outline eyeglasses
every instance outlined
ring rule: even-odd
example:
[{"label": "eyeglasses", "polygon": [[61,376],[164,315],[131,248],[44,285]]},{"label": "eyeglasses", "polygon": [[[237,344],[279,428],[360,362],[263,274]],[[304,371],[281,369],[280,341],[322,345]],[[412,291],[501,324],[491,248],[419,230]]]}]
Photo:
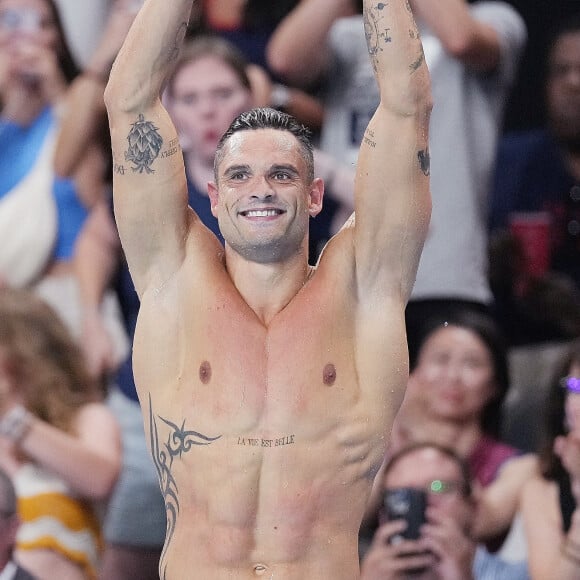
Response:
[{"label": "eyeglasses", "polygon": [[561,379],[560,382],[561,387],[566,389],[570,392],[577,394],[580,394],[580,377],[568,376]]},{"label": "eyeglasses", "polygon": [[464,486],[462,483],[455,481],[448,481],[437,479],[432,481],[425,486],[425,490],[429,493],[436,495],[445,495],[464,491],[463,490]]}]

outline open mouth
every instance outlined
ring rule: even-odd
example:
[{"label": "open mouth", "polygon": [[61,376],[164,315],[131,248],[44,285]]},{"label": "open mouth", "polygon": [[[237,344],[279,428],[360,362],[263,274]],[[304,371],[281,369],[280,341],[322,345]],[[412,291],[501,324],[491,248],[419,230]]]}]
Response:
[{"label": "open mouth", "polygon": [[253,210],[249,210],[240,212],[242,216],[250,218],[260,218],[275,217],[283,214],[284,212],[283,210],[275,209],[255,209]]}]

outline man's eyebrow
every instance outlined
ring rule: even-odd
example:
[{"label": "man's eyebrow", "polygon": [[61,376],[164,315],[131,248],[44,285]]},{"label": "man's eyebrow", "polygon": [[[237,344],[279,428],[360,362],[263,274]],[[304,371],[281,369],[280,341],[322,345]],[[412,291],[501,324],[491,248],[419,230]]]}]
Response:
[{"label": "man's eyebrow", "polygon": [[238,164],[227,167],[224,171],[224,177],[228,177],[235,173],[240,172],[250,172],[251,170],[249,165],[245,164]]},{"label": "man's eyebrow", "polygon": [[282,171],[286,171],[293,174],[297,176],[299,175],[299,171],[298,170],[294,165],[290,164],[276,164],[271,167],[270,171],[273,172]]}]

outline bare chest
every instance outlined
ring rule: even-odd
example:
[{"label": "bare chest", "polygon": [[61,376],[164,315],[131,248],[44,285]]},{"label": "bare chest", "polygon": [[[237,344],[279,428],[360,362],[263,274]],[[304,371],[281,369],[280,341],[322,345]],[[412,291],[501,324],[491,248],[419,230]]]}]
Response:
[{"label": "bare chest", "polygon": [[220,426],[220,432],[272,434],[272,445],[288,432],[288,426],[309,425],[313,428],[321,427],[323,419],[351,408],[359,394],[353,352],[353,320],[347,309],[333,305],[329,307],[311,300],[300,300],[282,313],[267,327],[261,324],[252,312],[232,296],[216,294],[213,298],[192,307],[184,305],[179,310],[179,316],[155,316],[155,333],[147,321],[139,328],[135,346],[135,374],[141,394],[163,392],[159,405],[169,410],[181,409],[184,415],[207,427]]}]

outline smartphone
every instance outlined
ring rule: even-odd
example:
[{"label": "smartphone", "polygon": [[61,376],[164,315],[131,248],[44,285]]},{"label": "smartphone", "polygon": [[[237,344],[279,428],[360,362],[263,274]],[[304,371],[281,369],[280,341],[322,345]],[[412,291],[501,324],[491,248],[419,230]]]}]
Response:
[{"label": "smartphone", "polygon": [[406,539],[417,540],[420,536],[420,528],[425,522],[425,513],[427,502],[427,496],[424,490],[413,488],[397,488],[384,491],[383,504],[385,517],[389,521],[402,519],[407,522],[407,528],[403,531],[389,538],[389,543],[396,543]]}]

